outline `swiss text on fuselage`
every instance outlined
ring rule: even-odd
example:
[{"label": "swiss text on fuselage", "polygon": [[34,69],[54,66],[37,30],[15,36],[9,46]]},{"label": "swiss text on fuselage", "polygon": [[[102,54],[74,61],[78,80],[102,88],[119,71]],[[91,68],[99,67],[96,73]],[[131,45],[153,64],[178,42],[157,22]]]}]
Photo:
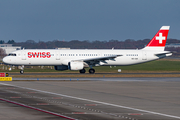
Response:
[{"label": "swiss text on fuselage", "polygon": [[28,58],[50,58],[51,56],[50,52],[28,52]]}]

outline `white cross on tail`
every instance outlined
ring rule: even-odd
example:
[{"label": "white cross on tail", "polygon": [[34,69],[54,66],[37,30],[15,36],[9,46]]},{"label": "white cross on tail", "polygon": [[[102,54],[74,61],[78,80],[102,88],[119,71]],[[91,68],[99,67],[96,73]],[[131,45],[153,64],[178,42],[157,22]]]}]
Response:
[{"label": "white cross on tail", "polygon": [[159,40],[159,44],[162,44],[162,41],[166,39],[166,37],[161,35],[163,34],[161,33],[158,34],[160,35],[156,37],[156,40]]}]

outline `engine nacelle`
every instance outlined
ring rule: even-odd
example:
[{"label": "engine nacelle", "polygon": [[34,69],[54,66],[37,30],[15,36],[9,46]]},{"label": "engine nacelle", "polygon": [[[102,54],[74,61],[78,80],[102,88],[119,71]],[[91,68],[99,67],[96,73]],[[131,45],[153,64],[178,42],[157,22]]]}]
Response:
[{"label": "engine nacelle", "polygon": [[68,68],[71,70],[81,70],[85,67],[84,66],[83,62],[69,62],[68,64]]},{"label": "engine nacelle", "polygon": [[54,69],[57,70],[61,71],[66,70],[68,70],[68,66],[64,65],[57,65],[59,66],[54,66]]}]

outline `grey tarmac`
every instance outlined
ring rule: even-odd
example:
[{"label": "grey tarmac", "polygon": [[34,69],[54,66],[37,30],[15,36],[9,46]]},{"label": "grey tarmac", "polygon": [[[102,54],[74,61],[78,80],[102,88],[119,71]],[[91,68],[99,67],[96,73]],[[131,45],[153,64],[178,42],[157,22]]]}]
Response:
[{"label": "grey tarmac", "polygon": [[50,119],[56,120],[60,119],[67,119],[58,116],[33,109],[26,107],[21,106],[18,104],[21,104],[36,108],[57,114],[74,119],[91,120],[98,120],[102,119],[113,120],[119,120],[180,120],[180,78],[73,78],[71,81],[70,78],[48,78],[44,80],[33,78],[23,81],[23,77],[19,82],[17,78],[11,82],[0,82],[0,98],[12,101],[19,105],[0,100],[0,118],[3,118],[5,120],[19,119],[24,118],[24,120],[35,119],[41,120]]}]

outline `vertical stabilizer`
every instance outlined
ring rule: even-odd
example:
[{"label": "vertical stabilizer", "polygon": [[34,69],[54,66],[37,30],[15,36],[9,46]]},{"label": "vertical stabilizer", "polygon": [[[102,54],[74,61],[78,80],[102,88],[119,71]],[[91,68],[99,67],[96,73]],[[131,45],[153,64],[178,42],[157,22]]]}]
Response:
[{"label": "vertical stabilizer", "polygon": [[170,26],[162,26],[160,29],[151,40],[143,50],[151,50],[164,51],[164,50],[166,43],[169,30]]}]

